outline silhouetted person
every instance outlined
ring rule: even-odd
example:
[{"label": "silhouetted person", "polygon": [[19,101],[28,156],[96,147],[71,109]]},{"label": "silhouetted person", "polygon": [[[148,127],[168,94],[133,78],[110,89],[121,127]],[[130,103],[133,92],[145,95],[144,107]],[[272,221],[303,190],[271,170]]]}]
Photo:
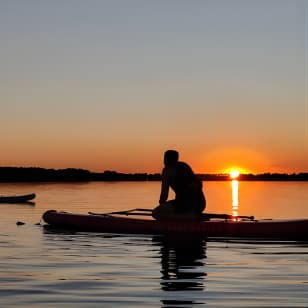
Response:
[{"label": "silhouetted person", "polygon": [[[202,189],[202,183],[194,173],[188,164],[179,161],[179,155],[177,151],[169,150],[164,153],[164,164],[165,166],[162,172],[162,183],[159,204],[153,211],[153,217],[156,219],[194,219],[201,215],[201,214],[205,208],[206,204],[205,198]],[[171,187],[175,193],[175,199],[167,201],[169,192],[169,187]]]}]

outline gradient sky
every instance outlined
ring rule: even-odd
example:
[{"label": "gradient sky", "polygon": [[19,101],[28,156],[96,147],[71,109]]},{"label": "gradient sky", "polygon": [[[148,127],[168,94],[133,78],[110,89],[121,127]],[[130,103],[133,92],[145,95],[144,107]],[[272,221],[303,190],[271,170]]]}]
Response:
[{"label": "gradient sky", "polygon": [[115,170],[121,172],[160,172],[162,167],[162,153],[169,148],[179,149],[182,160],[191,164],[196,172],[221,172],[230,167],[237,166],[254,173],[269,172],[308,172],[308,43],[308,0],[202,0],[184,1],[158,0],[154,1],[140,0],[52,0],[0,0],[0,139],[1,143],[0,166],[34,166],[57,169],[70,167],[83,168],[93,171]]}]

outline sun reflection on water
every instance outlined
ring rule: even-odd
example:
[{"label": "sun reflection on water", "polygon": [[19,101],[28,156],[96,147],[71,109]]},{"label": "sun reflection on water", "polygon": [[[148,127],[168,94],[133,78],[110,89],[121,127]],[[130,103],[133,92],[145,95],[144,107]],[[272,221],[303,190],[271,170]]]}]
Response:
[{"label": "sun reflection on water", "polygon": [[231,184],[232,188],[232,215],[234,216],[238,216],[239,200],[238,196],[239,184],[238,180],[232,180]]}]

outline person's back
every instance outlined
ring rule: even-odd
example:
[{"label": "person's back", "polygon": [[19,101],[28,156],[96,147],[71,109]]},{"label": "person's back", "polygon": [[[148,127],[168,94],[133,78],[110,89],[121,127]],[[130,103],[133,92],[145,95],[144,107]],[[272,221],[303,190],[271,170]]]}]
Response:
[{"label": "person's back", "polygon": [[[153,212],[153,217],[157,219],[179,218],[175,216],[181,216],[182,220],[185,216],[185,214],[200,215],[205,208],[205,198],[202,191],[202,183],[194,173],[188,164],[178,161],[178,152],[171,150],[165,151],[164,160],[165,168],[163,169],[162,176],[162,185],[159,205]],[[175,193],[175,200],[167,201],[169,188],[170,186]]]},{"label": "person's back", "polygon": [[203,195],[202,188],[202,183],[194,173],[188,164],[179,161],[176,165],[176,170],[175,174],[174,183],[170,183],[170,185],[176,194],[175,198],[177,211],[182,212],[192,212],[201,214],[205,207],[205,199]]}]

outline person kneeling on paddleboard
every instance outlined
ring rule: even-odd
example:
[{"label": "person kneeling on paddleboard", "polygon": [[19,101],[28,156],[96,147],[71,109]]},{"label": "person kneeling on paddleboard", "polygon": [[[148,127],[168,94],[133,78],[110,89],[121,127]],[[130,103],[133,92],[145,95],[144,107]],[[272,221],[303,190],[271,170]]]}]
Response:
[{"label": "person kneeling on paddleboard", "polygon": [[[153,210],[152,214],[153,218],[161,220],[166,219],[170,220],[175,219],[194,219],[201,215],[206,206],[206,201],[202,189],[202,182],[197,177],[187,163],[179,161],[179,153],[174,150],[167,150],[164,154],[164,164],[165,166],[162,172],[162,181],[159,205]],[[170,186],[175,193],[175,199],[167,201]]]}]

